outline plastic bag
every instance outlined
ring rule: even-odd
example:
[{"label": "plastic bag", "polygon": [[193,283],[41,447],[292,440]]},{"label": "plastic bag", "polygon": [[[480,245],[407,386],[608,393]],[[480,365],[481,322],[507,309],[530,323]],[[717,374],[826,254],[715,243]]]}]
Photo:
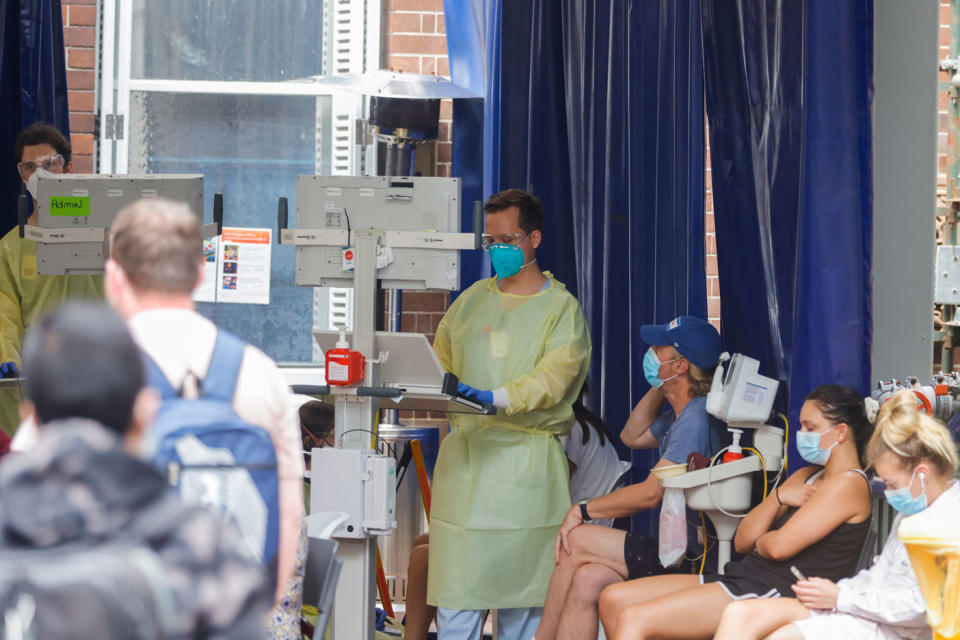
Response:
[{"label": "plastic bag", "polygon": [[687,546],[687,529],[685,495],[682,489],[669,488],[665,491],[661,507],[659,525],[659,559],[664,568],[676,565],[683,557]]}]

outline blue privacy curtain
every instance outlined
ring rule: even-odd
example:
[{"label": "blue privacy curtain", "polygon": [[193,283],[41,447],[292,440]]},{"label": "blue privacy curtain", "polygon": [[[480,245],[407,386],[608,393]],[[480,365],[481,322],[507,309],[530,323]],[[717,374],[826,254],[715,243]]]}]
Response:
[{"label": "blue privacy curtain", "polygon": [[[779,408],[788,411],[794,432],[804,397],[819,384],[840,382],[867,394],[870,386],[871,317],[872,167],[871,163],[873,50],[873,0],[830,2],[759,0],[703,0],[703,52],[718,252],[724,346],[729,351],[746,353],[760,360],[762,373],[782,380]],[[802,464],[792,444],[791,468]]]},{"label": "blue privacy curtain", "polygon": [[[614,433],[620,430],[634,405],[648,389],[640,362],[647,347],[639,338],[640,324],[667,321],[680,314],[706,315],[703,208],[704,133],[699,0],[619,0],[613,3],[578,0],[446,0],[448,33],[468,34],[467,22],[483,34],[474,48],[464,44],[463,36],[448,35],[453,80],[462,84],[458,57],[481,58],[484,96],[482,126],[482,196],[510,187],[530,188],[543,201],[547,225],[538,258],[542,267],[550,270],[581,300],[594,341],[591,374],[595,394],[589,403],[604,416]],[[454,175],[463,175],[479,162],[475,134],[454,109]],[[636,479],[642,480],[656,454],[635,451]],[[483,275],[482,267],[468,275],[465,260],[464,284]],[[634,526],[648,530],[651,521],[644,516]],[[476,75],[476,64],[463,73]]]},{"label": "blue privacy curtain", "polygon": [[0,62],[0,117],[3,123],[0,135],[0,235],[16,225],[16,198],[22,192],[13,152],[15,137],[21,129],[38,120],[53,124],[69,137],[69,128],[61,5],[60,0],[1,0],[0,5],[0,54],[2,58]]}]

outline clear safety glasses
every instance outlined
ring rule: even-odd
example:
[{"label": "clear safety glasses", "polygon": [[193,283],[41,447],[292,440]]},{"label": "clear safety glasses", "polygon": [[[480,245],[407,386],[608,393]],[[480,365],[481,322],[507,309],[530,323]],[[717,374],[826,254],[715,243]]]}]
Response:
[{"label": "clear safety glasses", "polygon": [[19,173],[22,177],[26,178],[39,168],[42,168],[48,171],[53,171],[60,169],[64,166],[64,159],[62,155],[57,154],[37,158],[33,161],[24,161],[20,162],[16,165]]},{"label": "clear safety glasses", "polygon": [[481,239],[481,246],[485,251],[492,245],[496,244],[513,245],[520,245],[530,234],[524,234],[521,232],[516,232],[512,234],[482,234]]}]

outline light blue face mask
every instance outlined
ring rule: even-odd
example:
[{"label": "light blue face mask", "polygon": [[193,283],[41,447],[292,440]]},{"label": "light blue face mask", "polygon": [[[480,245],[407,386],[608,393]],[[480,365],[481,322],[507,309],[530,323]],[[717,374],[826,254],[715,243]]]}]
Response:
[{"label": "light blue face mask", "polygon": [[923,510],[928,506],[927,499],[925,492],[925,478],[923,474],[920,475],[921,492],[919,496],[914,498],[911,493],[911,488],[918,470],[915,469],[908,484],[904,487],[892,490],[888,489],[884,492],[886,499],[892,508],[905,515],[913,515]]},{"label": "light blue face mask", "polygon": [[832,450],[840,441],[836,442],[825,450],[820,447],[821,437],[826,434],[836,429],[840,425],[837,425],[832,428],[821,433],[799,431],[796,436],[796,444],[799,455],[806,461],[815,465],[825,465],[830,456]]},{"label": "light blue face mask", "polygon": [[643,359],[643,364],[644,374],[646,379],[652,388],[656,389],[661,387],[664,383],[677,377],[678,374],[666,380],[659,379],[659,370],[662,365],[677,361],[677,359],[660,362],[658,357],[652,345],[646,353]]}]

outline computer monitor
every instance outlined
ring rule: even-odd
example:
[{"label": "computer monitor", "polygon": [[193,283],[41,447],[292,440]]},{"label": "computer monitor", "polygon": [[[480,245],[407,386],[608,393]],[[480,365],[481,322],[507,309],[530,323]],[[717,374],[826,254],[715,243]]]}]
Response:
[{"label": "computer monitor", "polygon": [[[344,230],[373,229],[383,231],[460,233],[461,183],[460,178],[414,177],[359,177],[303,175],[298,177],[296,225],[298,229]],[[391,248],[393,261],[376,272],[382,287],[390,289],[421,289],[458,290],[460,270],[459,251],[455,249]],[[344,270],[343,247],[297,245],[296,284],[306,286],[353,287],[353,273]]]},{"label": "computer monitor", "polygon": [[62,231],[60,240],[75,237],[76,241],[47,242],[37,239],[37,273],[41,275],[65,275],[98,274],[103,272],[106,255],[106,235],[89,231],[109,229],[120,209],[141,198],[160,197],[187,203],[202,219],[203,209],[203,175],[197,174],[112,175],[55,174],[38,178],[37,225],[41,231],[50,230]]}]

